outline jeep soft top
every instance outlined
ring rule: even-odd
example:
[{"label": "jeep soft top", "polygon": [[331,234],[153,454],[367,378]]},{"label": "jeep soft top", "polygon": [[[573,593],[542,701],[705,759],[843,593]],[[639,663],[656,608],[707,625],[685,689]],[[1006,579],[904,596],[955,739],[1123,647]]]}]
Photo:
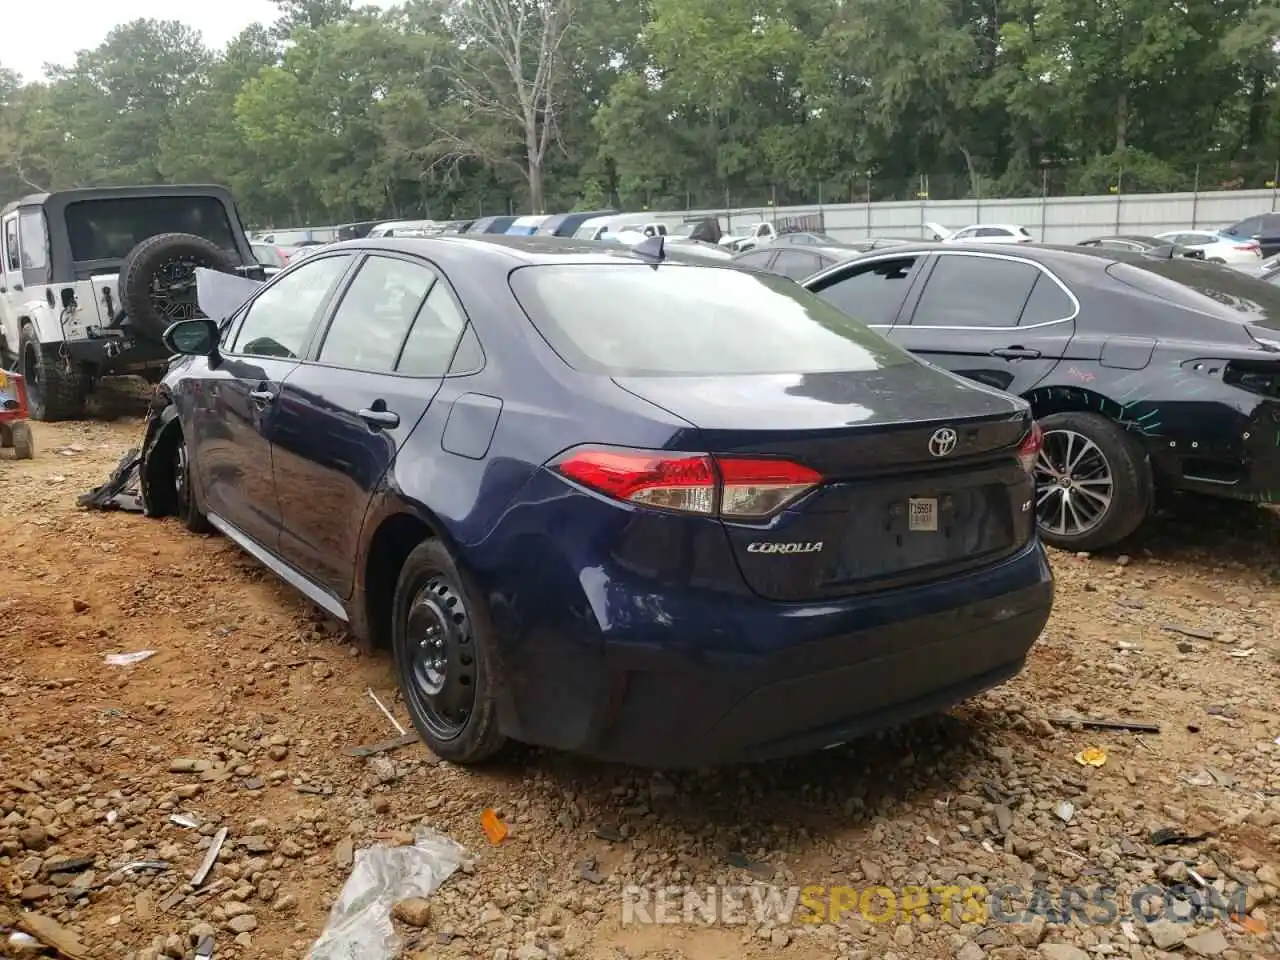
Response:
[{"label": "jeep soft top", "polygon": [[86,396],[99,377],[134,373],[157,381],[169,360],[160,338],[168,324],[196,313],[194,269],[199,267],[263,278],[231,193],[219,185],[152,185],[75,189],[27,196],[0,209],[0,236],[4,249],[0,264],[0,364],[15,365],[27,378],[33,416],[39,419],[61,419],[81,415]]}]

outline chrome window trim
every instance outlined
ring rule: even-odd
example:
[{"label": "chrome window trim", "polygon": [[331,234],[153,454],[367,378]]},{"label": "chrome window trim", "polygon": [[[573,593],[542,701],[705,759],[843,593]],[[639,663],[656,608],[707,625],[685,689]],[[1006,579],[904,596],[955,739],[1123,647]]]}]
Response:
[{"label": "chrome window trim", "polygon": [[[843,261],[806,279],[804,284],[807,288],[816,281],[824,280],[829,276],[864,264],[907,257],[921,258],[931,256],[962,256],[1010,261],[1033,266],[1049,277],[1068,296],[1073,308],[1071,314],[1063,318],[1035,324],[991,326],[921,325],[918,329],[971,331],[1000,331],[1037,329],[1075,321],[1081,309],[1078,299],[1053,271],[1035,260],[1003,253],[950,250],[929,250],[888,248],[885,253]],[[913,323],[887,325],[867,325],[874,329],[913,328]]]}]

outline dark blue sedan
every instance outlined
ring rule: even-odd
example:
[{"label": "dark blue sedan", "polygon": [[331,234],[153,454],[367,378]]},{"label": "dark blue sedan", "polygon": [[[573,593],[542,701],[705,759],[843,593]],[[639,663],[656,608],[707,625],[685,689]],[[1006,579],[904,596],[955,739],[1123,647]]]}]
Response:
[{"label": "dark blue sedan", "polygon": [[333,244],[285,270],[222,319],[178,322],[165,335],[177,357],[160,388],[165,424],[147,455],[152,486],[167,475],[173,509],[192,530],[219,530],[368,642],[392,648],[406,705],[423,740],[441,757],[464,764],[488,758],[509,738],[615,760],[670,767],[771,758],[820,748],[951,705],[1016,675],[1050,614],[1053,581],[1035,532],[1031,470],[1040,439],[1025,402],[919,361],[788,280],[701,262],[682,262],[658,240],[635,250],[570,241],[466,236],[432,239],[376,239]]}]

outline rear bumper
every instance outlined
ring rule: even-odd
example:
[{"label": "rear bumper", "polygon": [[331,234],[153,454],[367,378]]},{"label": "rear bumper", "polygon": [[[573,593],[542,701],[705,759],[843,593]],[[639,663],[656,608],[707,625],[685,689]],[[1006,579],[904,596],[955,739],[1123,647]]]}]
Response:
[{"label": "rear bumper", "polygon": [[1260,400],[1249,410],[1240,410],[1225,402],[1197,405],[1196,429],[1183,429],[1172,438],[1166,435],[1148,437],[1147,446],[1159,482],[1177,490],[1251,502],[1280,502],[1280,401]]},{"label": "rear bumper", "polygon": [[[652,583],[628,585],[626,571],[611,571],[605,585],[613,617],[578,623],[591,637],[547,634],[508,653],[503,727],[513,737],[606,760],[672,768],[769,759],[811,751],[948,707],[1018,674],[1050,614],[1054,582],[1042,547],[1035,542],[1016,555],[984,569],[933,582],[833,603],[785,604],[701,591],[654,595]],[[634,617],[616,616],[629,606]]]},{"label": "rear bumper", "polygon": [[164,344],[129,336],[103,336],[70,341],[59,345],[60,351],[64,351],[76,363],[91,366],[95,375],[104,376],[135,374],[147,370],[161,369],[166,366],[171,354]]}]

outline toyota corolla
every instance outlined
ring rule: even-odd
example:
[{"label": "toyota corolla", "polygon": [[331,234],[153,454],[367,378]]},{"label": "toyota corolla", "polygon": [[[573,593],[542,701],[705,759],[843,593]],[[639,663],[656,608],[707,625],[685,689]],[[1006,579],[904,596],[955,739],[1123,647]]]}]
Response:
[{"label": "toyota corolla", "polygon": [[1054,584],[1035,530],[1032,472],[1041,437],[1025,401],[919,361],[789,280],[680,259],[656,239],[633,249],[533,238],[369,239],[328,245],[212,317],[176,323],[165,335],[177,358],[163,383],[144,471],[153,513],[168,508],[194,530],[217,529],[367,641],[392,648],[406,707],[423,739],[439,756],[464,764],[491,757],[507,738],[605,758],[668,767],[769,758],[826,747],[873,729],[945,708],[1016,675],[1049,616]]}]

